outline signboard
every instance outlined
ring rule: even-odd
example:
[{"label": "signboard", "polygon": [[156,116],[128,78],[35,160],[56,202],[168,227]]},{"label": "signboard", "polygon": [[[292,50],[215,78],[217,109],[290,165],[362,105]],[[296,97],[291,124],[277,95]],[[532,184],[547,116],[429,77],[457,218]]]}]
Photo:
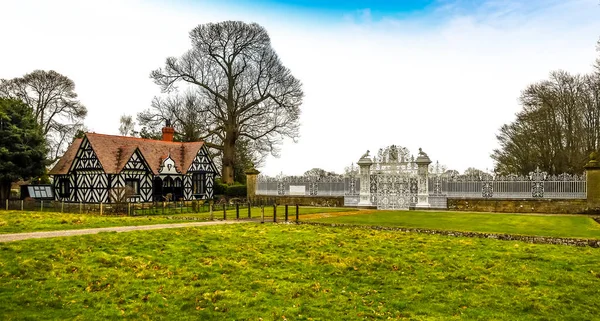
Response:
[{"label": "signboard", "polygon": [[306,195],[306,186],[302,185],[290,185],[289,188],[290,190],[289,195]]}]

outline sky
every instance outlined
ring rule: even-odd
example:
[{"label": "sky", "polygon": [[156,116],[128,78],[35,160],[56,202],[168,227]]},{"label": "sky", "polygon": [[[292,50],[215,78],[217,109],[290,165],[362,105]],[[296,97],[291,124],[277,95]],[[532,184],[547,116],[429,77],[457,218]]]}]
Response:
[{"label": "sky", "polygon": [[181,55],[190,48],[189,31],[199,24],[231,20],[260,23],[269,33],[273,47],[286,67],[302,82],[305,95],[300,118],[300,136],[297,143],[284,139],[279,157],[269,157],[259,170],[266,175],[299,175],[314,167],[340,173],[369,149],[372,155],[379,149],[393,144],[406,147],[415,155],[420,147],[436,162],[461,172],[470,167],[490,170],[495,166],[489,155],[498,147],[496,135],[502,125],[513,121],[520,107],[518,100],[521,91],[529,84],[546,79],[551,71],[560,69],[575,73],[590,73],[595,58],[600,55],[595,49],[600,33],[600,5],[598,0],[488,0],[432,0],[428,1],[340,0],[329,1],[307,0],[278,1],[274,0],[158,0],[56,1],[2,0],[0,26],[0,79],[19,77],[36,69],[54,70],[74,80],[80,101],[89,109],[84,125],[93,132],[117,135],[120,115],[135,115],[150,106],[153,97],[162,93],[149,77],[151,71],[163,66],[167,57]]}]

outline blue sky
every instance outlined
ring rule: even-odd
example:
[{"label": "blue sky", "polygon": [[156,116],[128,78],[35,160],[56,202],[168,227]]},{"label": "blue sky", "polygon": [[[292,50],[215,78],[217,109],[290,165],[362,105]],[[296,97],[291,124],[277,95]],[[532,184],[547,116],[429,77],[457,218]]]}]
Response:
[{"label": "blue sky", "polygon": [[551,71],[561,69],[574,73],[590,73],[594,59],[600,56],[595,47],[600,35],[600,0],[494,0],[376,1],[257,0],[107,0],[99,2],[72,0],[1,0],[0,10],[12,13],[0,18],[0,30],[12,30],[3,34],[3,43],[11,43],[11,50],[0,50],[0,78],[19,77],[36,69],[55,70],[74,80],[79,98],[89,109],[85,124],[91,132],[117,134],[121,114],[134,115],[149,107],[154,96],[164,95],[148,76],[151,71],[163,66],[167,57],[180,55],[190,48],[189,31],[200,24],[230,20],[257,22],[265,27],[281,60],[303,84],[305,95],[300,118],[300,136],[297,143],[284,139],[279,157],[269,157],[261,169],[262,173],[297,175],[315,167],[340,173],[368,149],[372,151],[393,144],[406,147],[414,154],[420,147],[435,161],[461,172],[467,168],[492,169],[493,165],[490,155],[497,146],[496,134],[501,126],[513,120],[520,109],[519,94],[529,84],[546,79]]}]

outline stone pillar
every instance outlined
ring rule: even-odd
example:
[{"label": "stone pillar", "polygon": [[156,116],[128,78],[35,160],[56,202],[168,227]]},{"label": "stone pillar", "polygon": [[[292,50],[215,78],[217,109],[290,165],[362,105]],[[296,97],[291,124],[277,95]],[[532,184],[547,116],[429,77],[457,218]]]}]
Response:
[{"label": "stone pillar", "polygon": [[586,195],[588,208],[591,209],[600,208],[600,163],[598,160],[598,154],[594,152],[590,154],[590,161],[584,166],[586,175]]},{"label": "stone pillar", "polygon": [[358,206],[372,206],[370,198],[370,167],[373,163],[371,159],[368,156],[368,151],[358,162],[360,169],[360,194],[359,192],[360,197],[359,201]]},{"label": "stone pillar", "polygon": [[257,186],[257,175],[261,173],[253,167],[252,169],[245,171],[246,177],[247,196],[248,200],[249,200],[255,197],[256,196]]},{"label": "stone pillar", "polygon": [[430,206],[428,199],[429,194],[428,189],[428,168],[431,161],[427,155],[419,147],[419,155],[415,161],[418,167],[417,172],[418,170],[418,201],[414,208],[429,208]]}]

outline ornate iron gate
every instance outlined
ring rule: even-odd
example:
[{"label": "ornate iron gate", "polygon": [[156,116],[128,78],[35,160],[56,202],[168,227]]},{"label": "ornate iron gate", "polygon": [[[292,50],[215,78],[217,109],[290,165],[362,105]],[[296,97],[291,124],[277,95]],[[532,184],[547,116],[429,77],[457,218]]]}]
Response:
[{"label": "ornate iron gate", "polygon": [[404,209],[408,210],[410,206],[414,206],[417,202],[418,184],[418,178],[409,173],[393,174],[380,173],[380,174],[371,175],[370,180],[371,188],[370,192],[372,204],[376,204],[378,209]]}]

